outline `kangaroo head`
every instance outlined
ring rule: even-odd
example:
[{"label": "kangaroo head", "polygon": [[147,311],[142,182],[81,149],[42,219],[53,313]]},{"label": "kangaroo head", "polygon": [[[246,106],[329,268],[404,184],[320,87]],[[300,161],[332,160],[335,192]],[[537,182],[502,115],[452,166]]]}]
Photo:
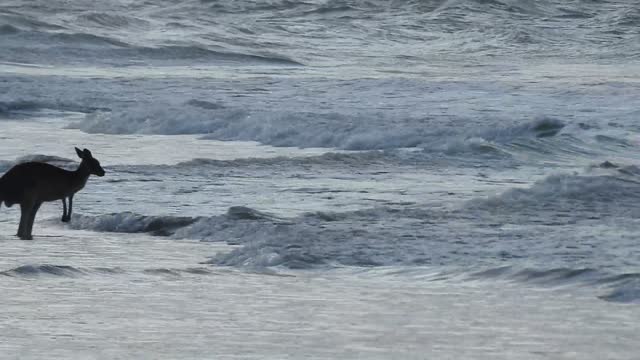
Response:
[{"label": "kangaroo head", "polygon": [[81,150],[76,147],[75,149],[78,155],[82,160],[86,165],[87,163],[90,173],[91,174],[96,175],[101,177],[105,175],[105,171],[101,166],[99,161],[92,156],[91,152],[87,149]]}]

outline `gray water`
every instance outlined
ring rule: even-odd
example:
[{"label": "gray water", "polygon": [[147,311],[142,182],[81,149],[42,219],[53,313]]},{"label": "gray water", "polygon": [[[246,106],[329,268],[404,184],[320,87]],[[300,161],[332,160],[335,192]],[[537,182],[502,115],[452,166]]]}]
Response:
[{"label": "gray water", "polygon": [[0,317],[0,349],[4,358],[377,358],[634,359],[637,353],[640,288],[640,226],[639,101],[640,9],[631,1],[415,1],[101,1],[40,1],[6,0],[0,6],[0,171],[27,160],[46,161],[69,169],[77,166],[73,146],[90,148],[108,172],[104,178],[93,178],[76,198],[71,224],[60,223],[60,203],[46,204],[38,215],[33,243],[15,239],[19,210],[3,207],[0,213],[0,284],[4,311]]}]

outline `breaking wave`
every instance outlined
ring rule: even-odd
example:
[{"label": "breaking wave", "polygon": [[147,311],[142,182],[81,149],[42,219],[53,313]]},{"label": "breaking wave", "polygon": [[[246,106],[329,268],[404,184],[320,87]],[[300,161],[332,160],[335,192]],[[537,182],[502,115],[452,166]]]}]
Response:
[{"label": "breaking wave", "polygon": [[[372,269],[429,269],[430,274],[443,268],[459,269],[451,274],[442,273],[436,278],[449,279],[453,276],[469,280],[487,279],[511,281],[538,286],[582,286],[597,289],[602,300],[617,302],[640,302],[639,276],[623,267],[611,266],[611,254],[602,248],[601,239],[591,233],[580,233],[580,226],[558,227],[561,223],[572,224],[581,218],[586,221],[593,219],[593,211],[582,211],[580,207],[590,208],[616,203],[619,208],[615,213],[619,226],[625,226],[618,214],[624,214],[626,206],[635,206],[636,198],[626,205],[609,200],[611,196],[620,196],[629,184],[608,176],[585,180],[586,176],[574,176],[567,178],[552,176],[528,188],[508,190],[519,194],[474,201],[473,207],[454,210],[430,210],[402,207],[382,207],[349,212],[315,212],[289,218],[280,217],[247,207],[232,207],[222,215],[193,217],[147,216],[127,212],[96,216],[75,215],[68,226],[75,229],[111,232],[146,233],[178,239],[193,239],[209,242],[219,242],[234,246],[232,250],[215,254],[206,263],[211,265],[249,269],[281,268],[290,270],[351,268]],[[633,238],[621,233],[618,247],[629,249],[633,247]],[[518,227],[500,227],[501,222],[536,226],[526,231]],[[470,263],[476,268],[484,266],[489,270],[475,271],[464,270]],[[546,264],[550,267],[526,268],[521,264]],[[540,206],[549,207],[544,216],[536,218]],[[477,214],[478,210],[488,211],[486,220]],[[496,262],[503,262],[510,266],[494,267]],[[565,208],[561,205],[571,199],[575,201]],[[496,212],[495,207],[504,207],[506,211]],[[554,230],[563,232],[547,238]],[[538,189],[547,186],[556,187],[552,190]],[[600,264],[605,271],[589,265]],[[568,185],[558,185],[557,181],[566,181]],[[513,216],[521,216],[521,221],[514,221]],[[571,217],[562,215],[570,211]]]},{"label": "breaking wave", "polygon": [[[597,297],[606,301],[620,303],[640,303],[640,273],[627,273],[614,275],[588,268],[578,269],[560,268],[544,269],[518,268],[511,265],[477,271],[462,271],[452,270],[444,272],[435,271],[429,268],[408,269],[396,268],[391,272],[383,271],[381,275],[405,276],[416,279],[413,281],[448,281],[454,278],[464,281],[482,281],[486,280],[511,282],[542,287],[589,287],[602,294]],[[29,279],[46,277],[77,278],[91,276],[116,276],[132,272],[123,268],[91,267],[91,268],[49,264],[27,264],[0,272],[0,276],[24,279]],[[190,268],[148,268],[135,271],[141,275],[171,277],[214,275],[218,272],[209,267],[192,267]],[[311,254],[299,254],[286,259],[292,269],[297,269],[296,265],[303,265],[309,263],[322,263]],[[279,262],[283,260],[269,254],[264,254],[265,260]]]},{"label": "breaking wave", "polygon": [[159,236],[168,236],[174,234],[176,230],[190,225],[196,222],[198,218],[184,217],[158,216],[145,216],[129,212],[123,212],[93,217],[78,215],[74,215],[71,227],[77,229],[87,229],[95,231],[106,232],[139,233],[149,233]]},{"label": "breaking wave", "polygon": [[91,13],[80,15],[77,25],[68,29],[67,25],[52,28],[42,25],[26,26],[15,19],[8,19],[10,23],[3,24],[0,15],[0,35],[4,35],[0,41],[4,50],[0,56],[0,60],[9,62],[47,64],[70,63],[74,64],[83,63],[132,64],[136,62],[170,63],[175,64],[175,60],[190,60],[190,62],[201,62],[232,63],[236,65],[248,65],[263,64],[293,66],[302,66],[301,62],[293,60],[291,57],[259,46],[255,47],[247,46],[243,47],[214,45],[204,39],[196,39],[180,41],[175,40],[154,42],[140,39],[136,40],[129,34],[123,35],[118,28],[128,28],[132,31],[137,32],[148,30],[148,25],[154,21],[127,16]]},{"label": "breaking wave", "polygon": [[84,271],[74,267],[61,265],[41,264],[43,265],[24,265],[8,270],[0,272],[3,275],[13,277],[34,277],[46,275],[46,276],[69,277],[75,277],[83,275]]},{"label": "breaking wave", "polygon": [[495,196],[471,200],[466,205],[466,210],[487,210],[494,214],[498,213],[529,216],[533,219],[548,214],[567,214],[574,219],[581,216],[614,217],[627,217],[632,218],[640,216],[640,210],[635,206],[640,200],[640,177],[632,172],[635,167],[624,167],[613,173],[605,175],[558,174],[549,176],[526,188],[513,188]]},{"label": "breaking wave", "polygon": [[[230,160],[221,160],[198,158],[189,161],[178,163],[176,167],[195,168],[209,167],[234,168],[250,166],[272,166],[276,165],[289,168],[293,166],[310,165],[323,165],[358,166],[376,164],[384,164],[386,158],[394,157],[393,152],[371,151],[365,151],[361,152],[330,152],[315,156],[293,157],[282,156],[267,158],[246,158]],[[400,154],[395,157],[400,157]]]},{"label": "breaking wave", "polygon": [[[75,229],[109,232],[146,233],[161,236],[167,236],[177,239],[194,239],[242,246],[226,254],[217,256],[210,262],[220,265],[258,268],[262,267],[281,266],[292,268],[311,268],[319,265],[328,266],[337,265],[366,266],[383,265],[387,263],[417,263],[429,261],[421,258],[426,250],[416,236],[412,246],[409,240],[400,249],[386,243],[382,240],[393,235],[388,231],[376,232],[372,229],[367,230],[363,222],[378,221],[393,211],[383,209],[362,211],[343,214],[313,213],[294,218],[283,218],[246,207],[238,206],[229,208],[228,212],[219,216],[198,217],[145,216],[127,212],[96,216],[87,216],[75,214],[69,226]],[[419,252],[415,247],[423,248]]]},{"label": "breaking wave", "polygon": [[624,303],[640,303],[640,273],[634,273],[612,274],[589,268],[575,269],[568,268],[534,269],[527,268],[523,269],[511,266],[504,266],[466,274],[463,277],[468,280],[502,280],[547,287],[580,286],[594,287],[605,293],[597,297],[606,301]]},{"label": "breaking wave", "polygon": [[[358,114],[350,116],[338,114],[300,113],[295,114],[262,112],[254,113],[239,109],[229,108],[221,104],[192,99],[184,104],[132,108],[91,114],[84,120],[70,126],[89,133],[124,134],[158,134],[167,135],[190,134],[203,134],[204,139],[254,141],[273,146],[338,148],[348,150],[381,150],[399,148],[422,148],[426,151],[453,154],[475,153],[509,157],[510,148],[505,146],[517,140],[534,140],[557,135],[565,126],[565,122],[551,118],[542,118],[520,124],[494,129],[481,129],[468,133],[432,129],[421,121],[409,121],[403,126],[390,131],[388,127],[395,119],[380,119],[373,121],[368,115]],[[530,147],[538,145],[534,142]]]},{"label": "breaking wave", "polygon": [[[180,239],[185,238],[239,245],[236,249],[213,257],[209,263],[224,266],[311,268],[319,266],[423,266],[472,262],[516,260],[522,258],[537,261],[563,263],[567,261],[609,261],[606,254],[595,251],[593,246],[600,246],[598,236],[589,235],[588,240],[575,224],[600,219],[612,219],[622,224],[638,217],[637,203],[638,183],[610,176],[553,175],[527,188],[512,189],[493,197],[476,199],[450,210],[441,208],[427,209],[413,206],[383,207],[347,212],[316,212],[290,218],[284,218],[247,207],[232,207],[222,215],[193,217],[145,216],[128,212],[97,216],[74,215],[70,227],[78,229],[114,232],[144,232]],[[621,232],[620,246],[634,246],[630,237]],[[478,241],[484,244],[479,254],[476,247]],[[551,231],[560,233],[547,239],[546,235]],[[518,224],[503,229],[504,224]],[[565,246],[571,246],[571,251],[564,251]],[[528,247],[522,248],[523,243],[531,243]]]},{"label": "breaking wave", "polygon": [[640,278],[639,274],[625,274],[624,277],[628,277],[631,279],[623,281],[620,285],[614,287],[607,293],[598,297],[606,301],[622,303],[640,303]]},{"label": "breaking wave", "polygon": [[10,101],[8,102],[0,102],[0,115],[7,115],[11,113],[24,111],[28,111],[39,110],[47,107],[47,104],[39,103],[35,101]]},{"label": "breaking wave", "polygon": [[73,219],[69,226],[75,229],[81,229],[104,232],[139,233],[148,233],[158,236],[171,236],[179,238],[185,238],[206,239],[208,235],[214,233],[220,227],[225,227],[234,221],[243,220],[258,220],[281,221],[278,217],[243,206],[230,207],[225,215],[206,217],[147,216],[129,212],[116,213],[97,216],[89,216],[74,214]]},{"label": "breaking wave", "polygon": [[46,110],[64,111],[69,112],[88,113],[99,110],[104,110],[99,107],[85,106],[72,103],[68,103],[61,101],[47,101],[25,100],[14,100],[10,101],[0,101],[0,116],[10,117],[14,115],[25,113],[31,113]]},{"label": "breaking wave", "polygon": [[[112,268],[104,267],[77,267],[66,265],[42,264],[26,264],[8,270],[0,271],[0,275],[15,278],[31,278],[52,277],[73,278],[98,275],[109,276],[115,276],[127,273],[132,271],[117,267]],[[210,268],[202,267],[193,267],[189,268],[149,268],[138,271],[145,275],[178,277],[188,275],[210,275],[215,273]]]}]

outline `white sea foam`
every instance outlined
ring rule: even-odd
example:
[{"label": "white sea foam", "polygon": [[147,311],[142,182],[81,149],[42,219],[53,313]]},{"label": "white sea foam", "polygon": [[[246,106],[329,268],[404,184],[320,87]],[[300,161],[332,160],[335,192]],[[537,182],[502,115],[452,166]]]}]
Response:
[{"label": "white sea foam", "polygon": [[[598,219],[610,219],[619,223],[619,232],[630,245],[627,233],[632,232],[637,213],[635,205],[638,199],[633,195],[638,182],[609,175],[588,176],[584,175],[552,175],[526,188],[514,188],[493,197],[474,199],[453,210],[398,207],[382,207],[349,212],[314,212],[291,218],[278,217],[246,207],[232,207],[226,214],[191,218],[155,217],[124,213],[91,217],[77,215],[71,223],[74,228],[102,231],[145,232],[177,238],[186,238],[240,245],[236,250],[214,256],[211,262],[217,265],[249,267],[282,266],[293,268],[307,268],[321,266],[377,266],[451,264],[459,265],[468,261],[483,263],[497,258],[510,259],[525,259],[542,264],[562,264],[566,255],[563,251],[556,251],[557,242],[570,243],[577,253],[588,252],[584,265],[609,261],[606,253],[593,253],[591,242],[583,242],[582,237],[591,232],[590,222],[595,219],[593,209],[597,209]],[[527,249],[516,245],[522,241],[536,243]],[[543,241],[539,238],[550,233],[556,234]],[[481,252],[477,245],[478,241],[483,244]],[[503,224],[518,224],[503,228]]]},{"label": "white sea foam", "polygon": [[531,357],[636,358],[638,307],[611,303],[638,303],[639,232],[637,155],[640,142],[638,81],[640,44],[637,40],[638,8],[634,1],[490,0],[444,1],[306,1],[116,1],[8,0],[0,4],[0,171],[27,159],[73,167],[75,162],[49,155],[71,157],[73,145],[90,147],[108,170],[105,178],[91,179],[75,199],[72,223],[60,223],[60,201],[44,204],[37,216],[33,243],[13,240],[20,214],[17,208],[0,210],[0,283],[4,311],[20,321],[10,321],[0,336],[0,352],[26,358],[88,358],[99,352],[111,357],[230,358],[428,358],[526,359]]},{"label": "white sea foam", "polygon": [[[495,237],[485,233],[482,239],[472,239],[473,233],[448,232],[445,226],[450,221],[462,222],[466,216],[454,213],[443,213],[420,210],[402,211],[380,208],[347,213],[311,213],[295,218],[282,218],[244,207],[232,207],[225,215],[193,218],[160,216],[145,216],[129,213],[122,213],[92,217],[75,214],[70,225],[74,228],[97,231],[138,233],[145,232],[158,236],[168,236],[175,239],[197,239],[208,242],[220,242],[238,246],[232,250],[220,253],[209,259],[208,264],[254,269],[275,268],[299,269],[349,267],[393,269],[410,274],[424,267],[418,274],[430,274],[431,281],[445,281],[454,278],[471,281],[509,281],[546,287],[571,286],[593,288],[594,295],[613,302],[640,302],[637,283],[638,275],[619,269],[617,274],[595,268],[580,268],[554,267],[564,255],[563,251],[554,249],[554,242],[540,239],[527,255],[512,256],[503,249],[509,246],[508,232],[503,231]],[[547,264],[549,267],[527,268],[521,266],[489,267],[479,271],[477,265],[466,267],[469,262],[480,264],[486,262],[486,257],[523,258],[528,263]],[[43,266],[13,270],[6,274],[13,276],[33,276],[41,273],[65,276],[70,271],[81,275],[82,270]],[[570,234],[580,230],[574,227],[561,242],[572,243],[578,253],[590,249],[590,243],[580,245],[584,240],[581,234]],[[447,271],[438,272],[436,265],[448,264]],[[483,252],[476,248],[476,241],[483,243]],[[607,254],[600,256],[593,255],[603,261],[607,261]]]},{"label": "white sea foam", "polygon": [[[533,139],[555,135],[566,125],[560,120],[543,118],[517,125],[493,129],[478,129],[472,132],[455,132],[427,128],[419,121],[409,122],[401,128],[387,129],[385,124],[393,119],[373,121],[364,114],[342,115],[338,114],[284,113],[271,113],[267,111],[252,113],[215,104],[204,107],[199,102],[197,108],[180,104],[157,107],[137,107],[108,112],[99,112],[90,115],[84,120],[71,126],[90,133],[125,134],[204,134],[205,139],[226,140],[250,140],[277,146],[316,147],[332,147],[350,150],[367,150],[421,147],[428,151],[452,154],[469,153],[509,155],[499,147],[518,139]],[[193,105],[194,100],[187,103]]]},{"label": "white sea foam", "polygon": [[638,216],[637,209],[633,204],[640,200],[640,196],[637,190],[640,184],[637,178],[627,178],[609,175],[603,175],[589,176],[573,174],[558,174],[549,176],[527,188],[518,188],[510,189],[498,195],[482,199],[474,199],[467,204],[471,208],[485,208],[493,211],[516,212],[522,210],[529,212],[553,210],[554,211],[570,212],[577,215],[582,211],[589,209],[598,208],[598,216],[612,215],[619,216]]}]

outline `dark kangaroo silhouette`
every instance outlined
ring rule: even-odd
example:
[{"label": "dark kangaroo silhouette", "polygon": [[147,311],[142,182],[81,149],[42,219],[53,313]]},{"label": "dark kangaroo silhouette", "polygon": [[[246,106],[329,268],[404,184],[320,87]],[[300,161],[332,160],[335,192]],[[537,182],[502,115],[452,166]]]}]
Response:
[{"label": "dark kangaroo silhouette", "polygon": [[[98,160],[94,158],[88,149],[82,150],[75,148],[78,155],[82,160],[76,171],[69,171],[46,163],[36,162],[29,162],[15,165],[0,178],[0,205],[4,202],[6,206],[10,207],[15,204],[19,204],[21,209],[21,216],[17,236],[24,240],[31,240],[33,224],[36,214],[42,203],[62,199],[64,207],[62,221],[68,222],[71,216],[73,195],[84,187],[90,175],[104,176],[105,172]],[[69,200],[69,208],[67,213],[66,200],[67,196]]]}]

